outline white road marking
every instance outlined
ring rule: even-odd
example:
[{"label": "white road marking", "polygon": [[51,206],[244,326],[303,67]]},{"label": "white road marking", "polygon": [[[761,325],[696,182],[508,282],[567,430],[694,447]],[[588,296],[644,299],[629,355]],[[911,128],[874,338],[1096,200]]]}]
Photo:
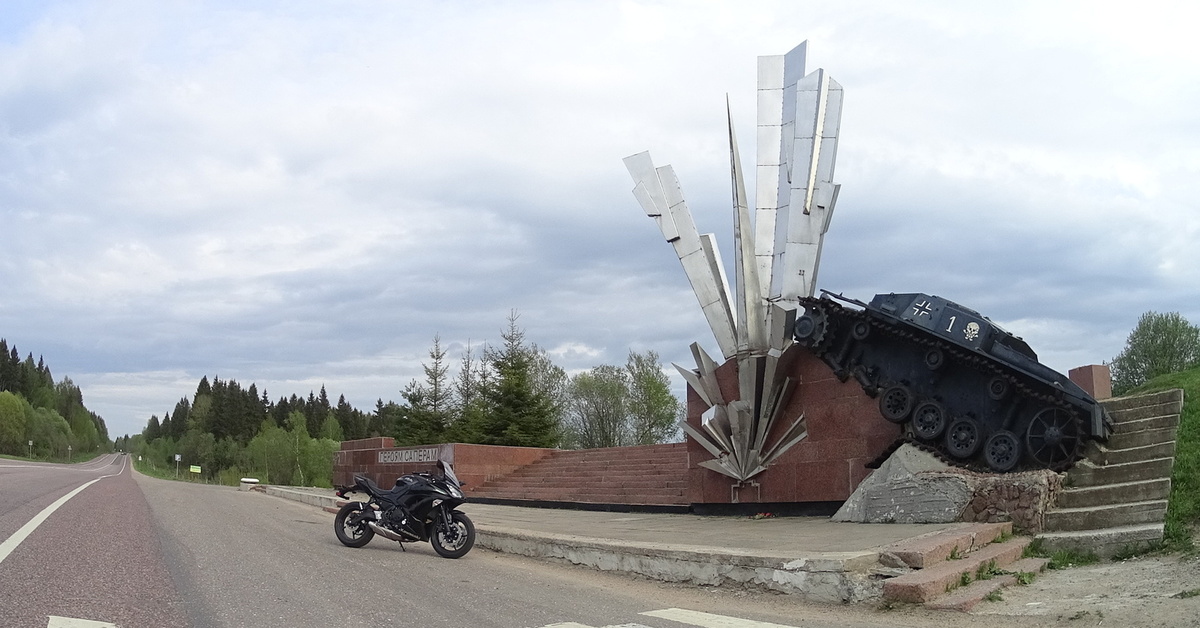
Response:
[{"label": "white road marking", "polygon": [[[676,608],[644,612],[639,614],[704,628],[795,628],[786,625],[750,620]],[[573,622],[564,622],[545,625],[539,628],[595,628],[589,625]],[[642,624],[630,623],[626,624],[604,626],[599,628],[652,628]]]},{"label": "white road marking", "polygon": [[120,628],[112,623],[72,618],[53,616],[49,616],[48,621],[47,628]]},{"label": "white road marking", "polygon": [[[550,624],[539,628],[595,628],[584,624],[573,622],[564,622],[560,623]],[[619,625],[609,625],[600,628],[653,628],[642,624],[623,624]]]},{"label": "white road marking", "polygon": [[795,628],[789,626],[778,624],[730,617],[675,608],[645,612],[640,614],[705,628]]},{"label": "white road marking", "polygon": [[56,510],[64,504],[71,498],[99,480],[118,475],[124,471],[125,465],[123,461],[121,470],[116,473],[99,477],[87,482],[73,490],[49,505],[2,543],[0,543],[0,564],[4,561],[20,544],[27,537]]}]

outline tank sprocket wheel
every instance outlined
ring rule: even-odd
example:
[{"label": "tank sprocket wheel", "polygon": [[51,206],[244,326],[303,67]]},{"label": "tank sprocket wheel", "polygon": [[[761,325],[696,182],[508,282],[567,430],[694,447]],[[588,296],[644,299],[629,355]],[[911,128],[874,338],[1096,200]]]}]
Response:
[{"label": "tank sprocket wheel", "polygon": [[984,440],[980,424],[975,420],[969,417],[959,417],[952,421],[945,432],[945,444],[947,453],[957,459],[963,460],[973,457],[979,450]]},{"label": "tank sprocket wheel", "polygon": [[920,404],[913,410],[911,422],[914,436],[926,441],[933,441],[943,434],[947,425],[947,414],[944,406],[936,401],[926,400]]},{"label": "tank sprocket wheel", "polygon": [[988,437],[983,448],[985,461],[991,470],[1000,473],[1008,472],[1016,467],[1021,457],[1021,448],[1018,436],[1007,430],[999,430]]},{"label": "tank sprocket wheel", "polygon": [[879,398],[879,406],[882,417],[893,423],[903,423],[909,416],[913,408],[914,400],[912,393],[907,387],[901,384],[895,384],[885,388]]},{"label": "tank sprocket wheel", "polygon": [[1081,431],[1077,416],[1069,410],[1059,407],[1046,407],[1033,416],[1025,433],[1025,446],[1030,456],[1040,464],[1052,470],[1060,471],[1070,466],[1077,459],[1081,440]]},{"label": "tank sprocket wheel", "polygon": [[796,319],[793,328],[793,336],[796,342],[811,349],[816,350],[820,347],[828,329],[828,317],[824,308],[818,305],[805,305],[805,313]]}]

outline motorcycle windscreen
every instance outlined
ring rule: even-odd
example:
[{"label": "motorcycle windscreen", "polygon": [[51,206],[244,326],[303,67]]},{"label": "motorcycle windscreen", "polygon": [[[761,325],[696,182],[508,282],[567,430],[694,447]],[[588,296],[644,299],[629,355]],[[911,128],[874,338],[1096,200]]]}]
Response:
[{"label": "motorcycle windscreen", "polygon": [[439,465],[441,466],[446,478],[452,482],[455,486],[462,487],[461,483],[458,479],[453,470],[451,463],[444,461],[439,461]]}]

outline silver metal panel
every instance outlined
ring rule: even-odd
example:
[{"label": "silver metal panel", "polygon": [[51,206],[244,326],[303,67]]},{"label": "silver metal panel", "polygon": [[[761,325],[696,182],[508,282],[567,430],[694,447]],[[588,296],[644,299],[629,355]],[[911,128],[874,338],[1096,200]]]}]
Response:
[{"label": "silver metal panel", "polygon": [[739,351],[762,351],[766,349],[762,292],[756,263],[754,233],[750,217],[737,141],[731,113],[727,109],[730,147],[731,168],[735,210],[734,238],[735,244],[736,293],[738,345]]},{"label": "silver metal panel", "polygon": [[727,403],[721,392],[715,376],[717,365],[698,343],[691,343],[690,348],[696,362],[701,379],[713,406],[718,406]]},{"label": "silver metal panel", "polygon": [[[782,124],[783,118],[783,89],[764,89],[760,88],[757,93],[757,113],[759,126],[778,126]],[[774,148],[778,148],[778,144]]]},{"label": "silver metal panel", "polygon": [[654,219],[665,240],[670,243],[680,238],[674,222],[665,207],[661,208],[656,205],[648,189],[642,182],[638,182],[633,191],[634,195],[646,211],[647,215]]},{"label": "silver metal panel", "polygon": [[716,458],[699,464],[740,481],[755,476],[807,435],[804,417],[799,417],[770,444],[766,442],[781,420],[797,383],[778,369],[790,351],[796,350],[790,335],[796,312],[795,297],[813,294],[823,241],[841,188],[833,181],[844,89],[822,70],[805,74],[806,41],[784,56],[760,57],[758,64],[756,178],[756,209],[751,222],[742,165],[730,114],[729,135],[734,202],[735,284],[731,292],[714,236],[698,233],[674,171],[668,166],[656,169],[646,152],[625,160],[635,182],[634,195],[675,250],[726,360],[737,359],[738,399],[724,400],[716,378],[718,364],[695,342],[691,346],[697,370],[677,369],[709,409],[700,430],[684,423],[681,428]]},{"label": "silver metal panel", "polygon": [[[758,57],[757,70],[757,85],[759,90],[770,89],[783,89],[784,85],[784,69],[786,61],[785,55],[766,55]],[[807,41],[800,45],[802,46],[806,45]]]},{"label": "silver metal panel", "polygon": [[689,210],[684,200],[679,182],[672,168],[668,165],[656,169],[657,178],[665,200],[665,204],[668,209],[665,213],[671,216],[679,236],[679,240],[674,244],[677,252],[683,255],[699,249],[699,237]]},{"label": "silver metal panel", "polygon": [[686,369],[678,364],[673,363],[673,365],[689,386],[696,392],[707,407],[712,407],[714,403],[707,393],[707,390],[698,374],[694,371],[690,369]]},{"label": "silver metal panel", "polygon": [[[770,196],[777,197],[778,169],[782,161],[780,154],[782,131],[782,125],[759,125],[757,129],[757,138],[756,159],[757,163],[756,178],[756,187],[760,189],[765,185],[775,187],[775,193]],[[756,202],[757,207],[775,207],[774,203],[766,205],[760,202]]]},{"label": "silver metal panel", "polygon": [[805,76],[807,41],[806,40],[784,55],[785,60],[784,67],[784,89],[796,83],[801,77]]},{"label": "silver metal panel", "polygon": [[652,201],[654,210],[644,205],[642,205],[648,215],[664,214],[669,206],[664,196],[659,178],[648,150],[643,152],[627,157],[623,160],[634,181],[643,185]]}]

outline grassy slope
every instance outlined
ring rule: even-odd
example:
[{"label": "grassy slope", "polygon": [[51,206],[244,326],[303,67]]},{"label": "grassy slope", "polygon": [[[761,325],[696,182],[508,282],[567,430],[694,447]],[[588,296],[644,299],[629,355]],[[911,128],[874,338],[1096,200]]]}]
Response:
[{"label": "grassy slope", "polygon": [[1184,402],[1180,425],[1178,429],[1175,459],[1172,475],[1172,484],[1165,529],[1165,543],[1169,549],[1183,551],[1194,550],[1192,536],[1194,527],[1200,524],[1200,367],[1190,370],[1158,377],[1133,390],[1128,394],[1139,394],[1179,388],[1184,391]]}]

